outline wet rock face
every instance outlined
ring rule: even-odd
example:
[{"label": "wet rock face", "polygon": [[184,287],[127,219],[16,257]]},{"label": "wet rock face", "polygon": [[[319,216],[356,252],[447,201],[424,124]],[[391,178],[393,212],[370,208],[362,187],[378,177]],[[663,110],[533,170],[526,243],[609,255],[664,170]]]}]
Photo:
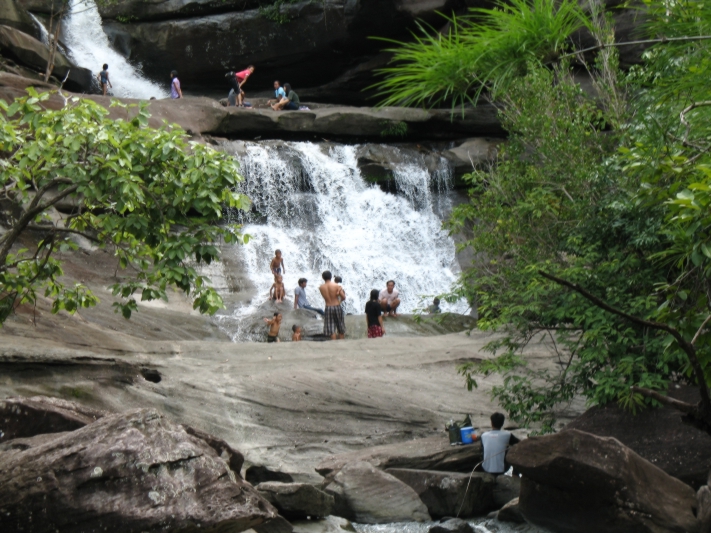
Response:
[{"label": "wet rock face", "polygon": [[59,434],[40,445],[23,450],[11,450],[0,453],[0,530],[7,533],[32,531],[32,533],[100,531],[122,533],[167,531],[195,528],[240,532],[277,517],[276,510],[236,474],[207,442],[188,433],[183,427],[169,421],[151,409],[141,409],[118,415],[108,415],[78,430]]},{"label": "wet rock face", "polygon": [[701,528],[696,516],[697,502],[694,490],[679,480],[670,476],[613,438],[604,438],[576,430],[570,430],[546,437],[533,437],[523,441],[509,451],[506,459],[523,474],[519,504],[520,511],[528,521],[556,532],[597,533],[601,531],[608,533],[696,533]]}]

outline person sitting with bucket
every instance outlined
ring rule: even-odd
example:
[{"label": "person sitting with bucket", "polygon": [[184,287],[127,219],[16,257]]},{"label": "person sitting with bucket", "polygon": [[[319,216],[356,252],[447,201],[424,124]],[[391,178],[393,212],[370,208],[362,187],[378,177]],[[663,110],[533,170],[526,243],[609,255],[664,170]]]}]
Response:
[{"label": "person sitting with bucket", "polygon": [[508,446],[516,444],[521,441],[510,432],[502,429],[505,421],[505,417],[502,413],[496,412],[490,416],[491,422],[492,430],[484,433],[480,436],[483,447],[483,461],[481,465],[484,471],[493,474],[502,474],[507,470],[505,460],[505,456]]}]

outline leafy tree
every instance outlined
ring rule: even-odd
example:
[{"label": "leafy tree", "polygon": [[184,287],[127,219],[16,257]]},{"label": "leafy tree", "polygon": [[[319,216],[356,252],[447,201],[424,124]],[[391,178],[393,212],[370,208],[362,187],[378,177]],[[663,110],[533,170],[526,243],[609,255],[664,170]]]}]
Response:
[{"label": "leafy tree", "polygon": [[[247,208],[249,199],[233,191],[240,178],[235,159],[204,145],[188,142],[182,128],[166,125],[157,130],[147,126],[149,116],[146,104],[126,106],[114,101],[112,105],[126,108],[126,120],[109,120],[107,110],[92,101],[72,98],[64,108],[55,111],[43,107],[50,95],[28,90],[29,96],[16,99],[11,105],[0,99],[0,202],[8,216],[3,217],[0,238],[0,325],[21,302],[35,303],[39,292],[54,300],[53,311],[78,309],[95,305],[98,300],[89,289],[79,284],[68,286],[61,280],[62,268],[55,252],[76,249],[74,238],[81,235],[96,245],[113,251],[121,275],[111,289],[121,299],[113,304],[127,319],[136,308],[138,294],[142,300],[167,299],[168,288],[176,288],[193,297],[193,307],[203,313],[213,313],[222,307],[222,299],[196,269],[219,258],[219,242],[233,243],[242,239],[236,226],[219,224],[224,206]],[[71,214],[62,215],[53,209],[61,202],[74,204]],[[27,241],[26,234],[38,237],[32,246],[19,246]]]},{"label": "leafy tree", "polygon": [[[566,38],[574,25],[555,24],[559,12],[540,8],[541,0],[531,0],[508,12],[511,19],[538,20],[527,37],[511,52],[509,36],[496,34],[517,23],[494,24],[476,34],[473,43],[460,37],[478,23],[453,21],[454,28],[449,35],[425,38],[403,49],[380,88],[389,94],[389,101],[414,104],[474,100],[484,89],[497,105],[509,139],[494,168],[475,170],[469,177],[471,202],[455,211],[448,225],[453,232],[466,228],[473,236],[466,244],[478,253],[474,267],[463,275],[451,298],[465,297],[478,303],[481,328],[503,331],[504,335],[488,347],[499,356],[460,368],[470,387],[476,386],[477,376],[497,372],[505,374],[504,385],[492,391],[516,421],[526,424],[537,423],[544,432],[554,429],[553,408],[581,393],[594,405],[617,401],[630,408],[666,404],[679,409],[702,428],[711,431],[711,284],[711,218],[707,212],[711,197],[711,101],[706,100],[711,30],[711,8],[693,0],[665,4],[647,3],[649,48],[643,65],[630,71],[621,84],[614,35],[609,18],[591,7],[582,24],[597,38],[595,61],[589,64]],[[450,73],[460,83],[444,86],[404,84],[420,62],[432,73],[439,53],[448,62],[461,49],[462,64]],[[521,353],[525,345],[545,334],[559,355],[560,372],[532,372]],[[701,389],[699,404],[686,404],[665,396],[670,382],[692,383]],[[585,65],[593,81],[595,95],[584,94],[566,62],[572,54]],[[511,59],[500,68],[485,67],[487,56]]]}]

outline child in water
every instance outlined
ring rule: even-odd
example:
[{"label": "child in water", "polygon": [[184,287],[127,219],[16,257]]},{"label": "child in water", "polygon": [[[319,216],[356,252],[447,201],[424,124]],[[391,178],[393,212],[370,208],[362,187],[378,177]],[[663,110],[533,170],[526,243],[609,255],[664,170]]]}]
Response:
[{"label": "child in water", "polygon": [[282,320],[282,316],[281,313],[275,312],[272,319],[264,318],[265,323],[269,326],[269,330],[267,338],[267,343],[280,342],[278,336]]},{"label": "child in water", "polygon": [[302,327],[295,324],[292,327],[292,341],[296,342],[302,340]]},{"label": "child in water", "polygon": [[286,273],[283,259],[281,250],[277,249],[275,252],[275,256],[272,260],[270,264],[270,269],[273,275],[283,275]]},{"label": "child in water", "polygon": [[274,300],[278,303],[282,303],[285,296],[285,289],[282,275],[276,274],[274,278],[275,280],[270,290],[270,299]]}]

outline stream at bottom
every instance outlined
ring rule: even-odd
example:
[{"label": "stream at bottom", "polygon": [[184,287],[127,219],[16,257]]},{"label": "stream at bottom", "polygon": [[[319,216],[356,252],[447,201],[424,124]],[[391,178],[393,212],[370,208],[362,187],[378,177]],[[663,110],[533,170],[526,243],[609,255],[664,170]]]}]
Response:
[{"label": "stream at bottom", "polygon": [[[495,519],[488,518],[469,519],[467,522],[472,528],[475,533],[549,533],[548,530],[527,524],[517,524],[502,522]],[[354,523],[353,525],[358,533],[427,533],[431,527],[440,522],[401,522],[403,523],[379,524],[375,525]]]}]

